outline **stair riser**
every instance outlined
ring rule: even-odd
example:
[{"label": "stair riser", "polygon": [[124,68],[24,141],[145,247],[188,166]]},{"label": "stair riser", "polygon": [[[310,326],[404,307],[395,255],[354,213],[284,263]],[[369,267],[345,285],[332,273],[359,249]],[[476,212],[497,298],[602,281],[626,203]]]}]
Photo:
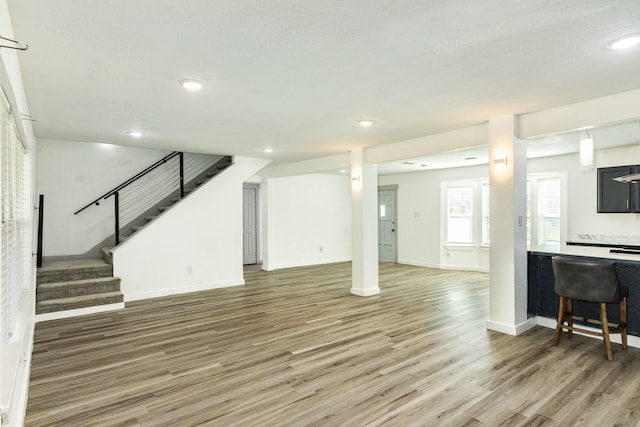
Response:
[{"label": "stair riser", "polygon": [[109,277],[113,275],[111,266],[106,266],[105,268],[88,270],[79,270],[59,271],[53,272],[50,274],[38,274],[37,279],[37,283],[40,284],[56,282],[64,282],[68,281],[90,279],[104,277]]},{"label": "stair riser", "polygon": [[120,296],[97,298],[91,301],[85,301],[77,303],[71,303],[51,304],[44,307],[39,304],[36,304],[36,314],[48,313],[52,312],[82,308],[123,302],[123,297],[121,294]]},{"label": "stair riser", "polygon": [[45,300],[63,298],[84,295],[88,295],[109,292],[115,292],[120,291],[120,283],[119,279],[115,279],[111,282],[96,284],[88,284],[80,286],[70,284],[61,288],[44,290],[38,289],[36,293],[36,301],[41,301]]}]

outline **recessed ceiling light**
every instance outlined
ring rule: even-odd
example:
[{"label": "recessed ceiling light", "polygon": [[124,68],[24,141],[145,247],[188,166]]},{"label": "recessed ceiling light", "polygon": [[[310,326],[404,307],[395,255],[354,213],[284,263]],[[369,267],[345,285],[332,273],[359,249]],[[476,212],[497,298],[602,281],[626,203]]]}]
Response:
[{"label": "recessed ceiling light", "polygon": [[179,82],[182,87],[190,91],[197,91],[203,88],[203,83],[197,80],[191,79],[183,79],[179,81]]},{"label": "recessed ceiling light", "polygon": [[612,50],[620,50],[627,49],[640,44],[640,34],[632,34],[621,38],[609,44],[607,47]]},{"label": "recessed ceiling light", "polygon": [[343,169],[339,171],[341,172],[339,173],[346,174],[347,170],[346,172],[346,169]]},{"label": "recessed ceiling light", "polygon": [[143,136],[144,134],[143,132],[139,131],[128,131],[127,134],[132,137],[137,138],[139,138]]},{"label": "recessed ceiling light", "polygon": [[368,119],[362,119],[357,121],[358,125],[362,127],[367,127],[371,126],[374,122],[372,120]]},{"label": "recessed ceiling light", "polygon": [[273,149],[271,148],[264,148],[263,152],[264,151],[266,153],[272,153],[273,151]]}]

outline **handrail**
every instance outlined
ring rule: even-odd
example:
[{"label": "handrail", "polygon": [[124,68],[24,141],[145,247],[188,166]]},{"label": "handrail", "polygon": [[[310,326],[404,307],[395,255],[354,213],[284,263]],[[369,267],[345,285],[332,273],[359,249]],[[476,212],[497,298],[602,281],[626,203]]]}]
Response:
[{"label": "handrail", "polygon": [[[124,182],[86,205],[74,213],[74,215],[78,214],[92,205],[99,205],[100,200],[106,199],[140,178],[163,164],[174,157],[178,156],[182,157],[183,153],[182,152],[174,151],[168,155],[158,161]],[[183,194],[182,179],[181,181],[181,195]]]},{"label": "handrail", "polygon": [[39,197],[38,212],[38,220],[37,243],[36,264],[37,268],[42,267],[43,249],[43,231],[44,199],[44,195],[40,193]]}]

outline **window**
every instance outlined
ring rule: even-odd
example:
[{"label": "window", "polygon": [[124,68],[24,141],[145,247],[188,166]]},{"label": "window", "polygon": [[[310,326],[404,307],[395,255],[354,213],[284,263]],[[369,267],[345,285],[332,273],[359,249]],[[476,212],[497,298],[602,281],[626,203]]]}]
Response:
[{"label": "window", "polygon": [[535,246],[540,245],[559,245],[562,241],[565,231],[566,221],[563,217],[566,211],[566,193],[565,189],[566,177],[566,172],[557,172],[542,174],[533,174],[528,176],[526,201],[527,205],[527,244]]},{"label": "window", "polygon": [[451,187],[447,189],[447,243],[469,244],[473,243],[473,230],[472,226],[473,220],[473,191],[472,187]]},{"label": "window", "polygon": [[526,242],[529,247],[531,243],[531,187],[529,179],[528,181],[527,179],[526,186]]},{"label": "window", "polygon": [[482,223],[481,227],[482,231],[482,244],[488,246],[490,243],[490,187],[489,183],[483,183],[481,188],[482,196]]},{"label": "window", "polygon": [[9,104],[0,91],[0,168],[1,182],[0,189],[2,206],[1,213],[0,280],[0,353],[14,331],[16,321],[23,294],[27,287],[30,262],[29,231],[30,225],[28,211],[25,207],[27,190],[25,186],[28,175],[24,148],[21,142]]},{"label": "window", "polygon": [[538,184],[538,244],[543,245],[556,244],[560,244],[561,194],[560,178],[550,178],[548,179],[539,179]]}]

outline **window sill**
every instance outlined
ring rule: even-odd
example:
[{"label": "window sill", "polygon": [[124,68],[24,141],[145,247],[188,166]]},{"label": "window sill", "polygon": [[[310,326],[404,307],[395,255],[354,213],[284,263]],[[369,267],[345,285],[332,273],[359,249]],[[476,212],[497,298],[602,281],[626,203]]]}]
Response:
[{"label": "window sill", "polygon": [[475,250],[475,245],[471,244],[448,244],[443,247],[448,251],[464,251],[469,252]]}]

